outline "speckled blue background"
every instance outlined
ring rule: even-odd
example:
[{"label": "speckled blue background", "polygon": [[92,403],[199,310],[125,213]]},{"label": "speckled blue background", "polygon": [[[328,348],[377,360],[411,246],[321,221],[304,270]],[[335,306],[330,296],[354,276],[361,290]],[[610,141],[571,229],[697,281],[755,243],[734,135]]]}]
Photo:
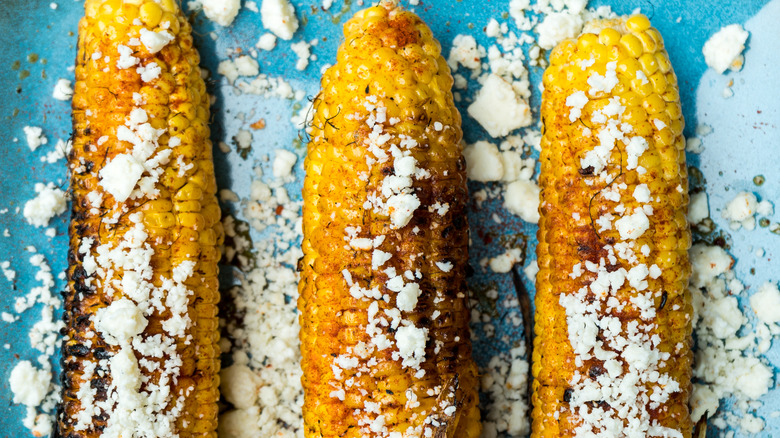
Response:
[{"label": "speckled blue background", "polygon": [[[700,167],[706,177],[712,217],[721,228],[728,229],[718,212],[737,190],[755,191],[761,199],[780,200],[780,178],[776,167],[780,160],[780,75],[780,0],[766,0],[591,1],[590,7],[609,3],[621,15],[641,7],[663,35],[679,80],[688,137],[699,122],[714,126],[714,133],[704,139],[705,151],[699,156],[689,156],[690,163]],[[57,229],[57,237],[49,238],[13,211],[34,196],[33,185],[36,181],[67,185],[64,163],[44,164],[39,160],[60,139],[70,135],[69,102],[55,101],[50,95],[57,79],[74,77],[67,69],[75,59],[76,30],[83,8],[83,1],[58,0],[58,9],[52,10],[48,1],[0,0],[0,88],[2,95],[0,102],[0,207],[11,210],[0,217],[0,231],[9,228],[12,238],[0,238],[0,261],[9,259],[18,276],[13,285],[0,276],[0,311],[12,311],[14,297],[36,285],[24,246],[33,245],[46,256],[56,274],[65,268],[67,247],[66,214],[54,219],[51,225]],[[224,80],[210,83],[210,90],[219,98],[214,108],[213,139],[228,141],[243,124],[234,115],[254,111],[253,120],[265,117],[267,128],[255,132],[251,155],[247,160],[216,153],[219,183],[242,195],[247,193],[253,167],[281,147],[303,154],[302,148],[293,145],[299,134],[290,122],[294,102],[248,95],[236,96]],[[279,41],[274,51],[259,53],[260,72],[286,77],[296,89],[303,89],[311,96],[317,93],[320,67],[334,60],[343,22],[357,7],[354,1],[337,0],[328,12],[321,11],[317,0],[292,0],[304,24],[293,40],[320,40],[313,52],[318,58],[302,73],[295,69],[296,56],[289,50],[290,42]],[[448,54],[453,37],[461,32],[474,35],[483,46],[490,43],[481,30],[493,16],[514,29],[513,19],[501,20],[502,13],[508,12],[508,0],[423,0],[415,9],[428,23]],[[480,211],[472,210],[474,286],[497,286],[501,297],[514,293],[510,276],[483,273],[477,266],[478,259],[505,251],[498,242],[500,236],[522,234],[531,237],[528,253],[532,252],[535,227],[501,210],[500,199],[486,202]],[[11,343],[10,351],[0,348],[0,436],[13,437],[30,436],[21,424],[24,407],[12,405],[7,380],[15,360],[34,360],[38,352],[30,350],[27,333],[40,314],[37,307],[26,312],[20,321],[10,325],[0,322],[0,344]],[[219,28],[199,14],[194,17],[196,40],[205,68],[215,74],[219,60],[225,59],[225,49],[252,48],[263,31],[259,14],[243,9],[231,28]],[[780,252],[780,237],[762,229],[732,233],[732,254],[737,258],[736,273],[750,288],[767,280],[780,281],[780,274],[773,270],[773,260]],[[744,71],[721,76],[707,70],[700,50],[707,38],[724,25],[742,22],[751,33]],[[475,344],[477,360],[483,363],[493,354],[508,347],[501,339],[518,340],[522,333],[498,320],[496,340]],[[25,144],[22,126],[42,126],[50,143],[32,154]],[[780,420],[767,417],[780,399],[772,390],[758,413],[767,420],[767,431],[761,436],[772,436],[780,427]],[[464,115],[465,138],[468,143],[488,137],[483,128]],[[729,78],[735,78],[734,97],[725,101],[720,94]],[[780,366],[780,348],[773,348],[766,357],[773,363]],[[766,176],[766,182],[760,189],[751,183],[757,173]],[[531,79],[537,84],[542,71],[531,68]],[[300,180],[289,187],[291,194],[299,196]],[[538,108],[539,94],[535,86],[531,108]],[[752,255],[759,246],[767,252],[760,260]],[[495,212],[503,220],[502,226],[488,219]],[[38,54],[38,62],[28,62],[29,54]],[[463,114],[468,103],[464,99],[459,108]],[[29,72],[29,77],[21,79],[22,70]],[[216,41],[208,34],[216,30]]]}]

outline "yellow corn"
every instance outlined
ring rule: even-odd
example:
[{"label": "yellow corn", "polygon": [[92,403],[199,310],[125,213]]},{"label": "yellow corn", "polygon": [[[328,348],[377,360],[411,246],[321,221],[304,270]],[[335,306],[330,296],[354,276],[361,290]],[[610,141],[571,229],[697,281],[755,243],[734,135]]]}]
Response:
[{"label": "yellow corn", "polygon": [[[198,67],[199,55],[192,45],[191,27],[174,2],[150,0],[87,0],[79,29],[75,92],[73,99],[73,147],[70,156],[72,206],[68,282],[65,298],[62,392],[55,435],[66,437],[98,437],[109,431],[124,436],[216,437],[219,361],[217,306],[219,300],[217,266],[223,237],[208,127],[209,99]],[[151,160],[171,155],[147,166],[158,173],[149,190],[143,189],[143,179],[153,175],[146,169],[134,189],[142,194],[127,197],[105,187],[106,181],[131,177],[107,167],[117,159],[144,156],[137,140],[119,139],[121,129],[129,129],[140,136],[144,127],[131,126],[131,112],[142,110],[150,128],[158,129],[146,145],[152,145]],[[133,339],[108,340],[96,321],[116,303],[132,301],[131,309],[144,309],[145,327]],[[101,259],[101,251],[115,249],[132,240],[142,238],[150,259],[122,265]],[[142,29],[172,38],[161,48],[143,37]],[[139,369],[143,380],[128,391],[115,388],[135,373]],[[136,64],[121,69],[122,51],[127,49]],[[175,316],[189,321],[178,334],[175,329]],[[143,79],[137,68],[155,69],[160,71]],[[190,265],[192,273],[176,276],[177,268]],[[135,342],[147,342],[151,351],[144,352]],[[120,356],[132,363],[118,370]],[[149,400],[151,392],[161,396],[160,401]],[[139,295],[145,287],[153,291],[145,297]],[[170,343],[169,347],[155,347],[155,342]],[[140,271],[147,272],[129,282]]]},{"label": "yellow corn", "polygon": [[[313,130],[305,165],[302,259],[299,302],[304,396],[303,410],[305,437],[398,437],[403,436],[478,437],[480,432],[477,369],[471,357],[465,276],[468,240],[465,208],[467,199],[465,167],[461,151],[461,120],[451,95],[452,77],[429,28],[417,16],[385,3],[359,12],[344,26],[345,40],[338,52],[338,62],[322,76],[322,91],[314,102]],[[420,202],[409,219],[394,192],[381,193],[393,186]],[[411,333],[425,334],[428,338],[412,356],[407,349]],[[402,161],[411,158],[418,171],[403,182]],[[377,261],[384,253],[390,259]],[[416,302],[409,303],[410,290]]]},{"label": "yellow corn", "polygon": [[691,437],[692,427],[687,403],[691,384],[691,297],[686,287],[690,270],[687,252],[691,239],[686,219],[688,196],[682,120],[676,76],[672,71],[659,34],[642,14],[626,18],[590,23],[579,39],[563,41],[552,53],[550,67],[545,71],[542,110],[543,127],[540,183],[541,189],[536,306],[537,310],[533,362],[533,437],[622,436]]}]

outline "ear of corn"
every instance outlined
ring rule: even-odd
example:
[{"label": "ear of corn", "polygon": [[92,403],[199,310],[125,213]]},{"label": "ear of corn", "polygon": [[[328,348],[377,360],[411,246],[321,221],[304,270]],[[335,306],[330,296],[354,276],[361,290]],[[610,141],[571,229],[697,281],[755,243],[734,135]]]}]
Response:
[{"label": "ear of corn", "polygon": [[65,295],[62,396],[55,435],[66,437],[130,436],[141,437],[216,437],[219,362],[217,306],[219,300],[217,267],[223,235],[221,226],[208,125],[209,99],[198,67],[199,55],[192,45],[191,27],[173,0],[87,0],[79,29],[75,92],[73,99],[73,149],[68,159],[71,172],[72,213],[67,291]]},{"label": "ear of corn", "polygon": [[385,3],[362,11],[345,24],[345,41],[338,51],[338,62],[322,76],[322,91],[317,98],[305,168],[301,277],[299,301],[303,376],[305,437],[478,437],[481,429],[477,404],[477,369],[471,358],[465,276],[468,239],[465,207],[467,198],[465,168],[461,150],[461,121],[450,92],[453,80],[431,31],[417,16]]},{"label": "ear of corn", "polygon": [[691,298],[686,288],[690,270],[687,252],[691,239],[686,219],[688,192],[681,110],[677,82],[660,35],[643,14],[627,18],[591,23],[579,38],[562,42],[551,54],[550,65],[544,75],[542,117],[544,126],[540,176],[541,196],[538,255],[536,336],[533,357],[533,437],[691,437],[692,427],[687,404],[691,383]]}]

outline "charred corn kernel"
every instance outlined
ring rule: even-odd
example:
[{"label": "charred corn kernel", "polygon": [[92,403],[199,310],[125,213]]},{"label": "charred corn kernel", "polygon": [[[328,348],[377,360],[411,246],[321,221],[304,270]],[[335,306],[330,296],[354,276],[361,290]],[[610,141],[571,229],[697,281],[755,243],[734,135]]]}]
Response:
[{"label": "charred corn kernel", "polygon": [[[71,173],[72,213],[67,291],[65,295],[62,395],[54,436],[70,437],[129,436],[148,438],[162,436],[215,438],[218,412],[219,334],[215,304],[219,302],[217,263],[223,238],[213,170],[207,124],[209,103],[191,42],[191,27],[171,0],[85,0],[85,17],[80,21],[73,112],[73,149],[68,158]],[[125,159],[129,167],[140,166],[134,154],[146,154],[124,130],[159,129],[150,141],[154,146],[150,159],[170,154],[161,164],[133,178],[130,172],[110,166]],[[140,38],[140,29],[154,30],[166,16],[172,22],[167,31],[179,36],[155,53],[128,43],[131,38]],[[163,72],[145,83],[136,68],[155,62]],[[106,314],[115,316],[134,331],[122,333]],[[120,54],[120,46],[135,47],[131,54]],[[181,132],[198,127],[188,138]],[[120,67],[122,57],[132,60]],[[135,347],[146,342],[145,350]],[[172,148],[175,137],[180,145]]]},{"label": "charred corn kernel", "polygon": [[[315,110],[305,169],[301,274],[299,301],[304,398],[304,436],[311,438],[371,438],[403,436],[430,436],[456,438],[477,438],[480,434],[477,370],[471,356],[465,276],[468,240],[465,207],[467,199],[465,169],[460,147],[461,125],[450,88],[453,82],[439,45],[420,18],[387,2],[359,12],[344,25],[345,42],[339,49],[337,63],[323,74],[321,91],[313,104]],[[448,207],[437,210],[431,206],[437,202]]]},{"label": "charred corn kernel", "polygon": [[[545,72],[541,114],[545,129],[541,143],[541,201],[537,253],[536,335],[533,353],[532,437],[625,436],[691,436],[692,426],[687,403],[691,388],[691,297],[686,287],[690,269],[687,252],[692,238],[685,218],[688,201],[682,118],[676,80],[659,34],[642,14],[626,18],[585,24],[586,31],[599,32],[599,45],[591,32],[561,43],[552,53],[551,63]],[[618,82],[607,91],[592,92],[588,79],[595,75],[604,76],[604,66],[597,63],[582,70],[582,61],[591,59],[602,44],[612,55]],[[581,114],[572,124],[570,113]],[[583,135],[583,124],[591,133]]]}]

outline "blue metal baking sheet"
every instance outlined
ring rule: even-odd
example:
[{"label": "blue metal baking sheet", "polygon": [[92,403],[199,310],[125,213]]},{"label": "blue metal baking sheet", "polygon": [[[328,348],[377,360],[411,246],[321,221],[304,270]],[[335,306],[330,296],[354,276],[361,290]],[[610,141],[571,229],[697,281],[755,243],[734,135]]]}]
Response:
[{"label": "blue metal baking sheet", "polygon": [[[701,155],[689,155],[690,163],[699,167],[706,177],[712,218],[721,229],[729,229],[717,211],[739,190],[755,191],[761,199],[779,199],[780,179],[776,163],[780,162],[780,92],[777,73],[780,69],[780,0],[724,0],[716,3],[709,0],[593,0],[589,6],[610,5],[620,15],[641,8],[663,35],[679,80],[688,137],[694,135],[696,124],[705,123],[714,128]],[[24,247],[32,245],[47,258],[56,274],[65,268],[67,250],[66,213],[51,221],[58,234],[51,238],[26,223],[14,210],[34,196],[33,184],[41,181],[67,186],[64,163],[44,164],[39,159],[60,139],[67,139],[70,132],[69,103],[51,99],[51,92],[58,78],[73,78],[77,24],[84,8],[81,1],[57,0],[58,8],[52,9],[49,0],[0,0],[0,88],[3,94],[0,103],[0,210],[8,208],[8,213],[0,214],[0,233],[7,228],[12,237],[0,239],[0,261],[9,260],[18,277],[13,284],[0,277],[0,311],[12,311],[15,296],[37,285]],[[236,96],[227,82],[216,75],[217,64],[226,58],[226,49],[250,49],[264,32],[259,15],[244,8],[230,28],[220,28],[197,14],[193,16],[196,40],[204,65],[213,75],[209,90],[217,96],[212,130],[214,142],[227,141],[244,125],[235,117],[240,111],[268,121],[266,129],[255,131],[251,154],[246,160],[216,153],[219,185],[246,196],[253,167],[281,147],[303,154],[297,130],[289,121],[294,111],[294,101],[248,95]],[[355,1],[336,0],[328,12],[321,10],[319,0],[292,0],[303,25],[293,40],[320,41],[313,49],[318,58],[303,73],[295,69],[296,56],[290,51],[290,42],[279,41],[274,52],[259,52],[260,72],[283,77],[310,96],[317,94],[320,68],[334,61],[342,24],[358,7]],[[428,23],[448,54],[453,36],[463,33],[474,35],[482,45],[490,43],[481,30],[491,17],[515,27],[512,19],[502,19],[510,0],[423,0],[414,8]],[[13,324],[0,323],[0,346],[9,343],[11,349],[0,349],[0,435],[11,437],[31,436],[21,424],[25,409],[12,403],[7,377],[17,359],[35,360],[36,352],[30,349],[26,333],[41,313],[35,307]],[[536,228],[503,211],[500,199],[486,202],[480,211],[473,209],[470,217],[473,233],[472,263],[503,252],[500,237],[521,234],[528,237],[527,265],[532,259]],[[732,232],[732,254],[737,258],[736,273],[748,286],[757,287],[761,282],[780,279],[773,267],[773,259],[780,254],[780,238],[764,228],[749,232]],[[720,76],[707,69],[700,51],[704,43],[720,26],[740,22],[751,32],[743,71]],[[521,331],[497,320],[495,341],[476,343],[475,353],[480,364],[522,337]],[[502,298],[515,292],[509,275],[483,272],[478,268],[472,282],[473,287],[496,286]],[[774,389],[764,399],[767,403],[757,413],[768,421],[764,437],[780,432],[780,419],[769,417],[780,398]],[[22,130],[25,125],[42,126],[50,143],[33,153],[26,147]],[[466,115],[466,99],[458,106],[463,115],[466,142],[488,138],[484,130]],[[299,196],[302,174],[300,162],[296,165],[297,181],[288,187],[292,196]],[[728,79],[734,79],[734,97],[725,100],[720,94]],[[775,366],[780,366],[780,347],[773,348],[766,356]],[[761,174],[767,181],[761,188],[752,185],[753,176]],[[538,85],[542,70],[531,68],[531,80]],[[540,97],[535,85],[531,108],[537,109]],[[760,246],[767,255],[758,259],[752,254]],[[489,219],[494,212],[503,220],[500,226]],[[525,278],[527,288],[533,291],[533,284]],[[58,291],[64,287],[62,280],[57,282]],[[482,188],[474,182],[472,191]]]}]

